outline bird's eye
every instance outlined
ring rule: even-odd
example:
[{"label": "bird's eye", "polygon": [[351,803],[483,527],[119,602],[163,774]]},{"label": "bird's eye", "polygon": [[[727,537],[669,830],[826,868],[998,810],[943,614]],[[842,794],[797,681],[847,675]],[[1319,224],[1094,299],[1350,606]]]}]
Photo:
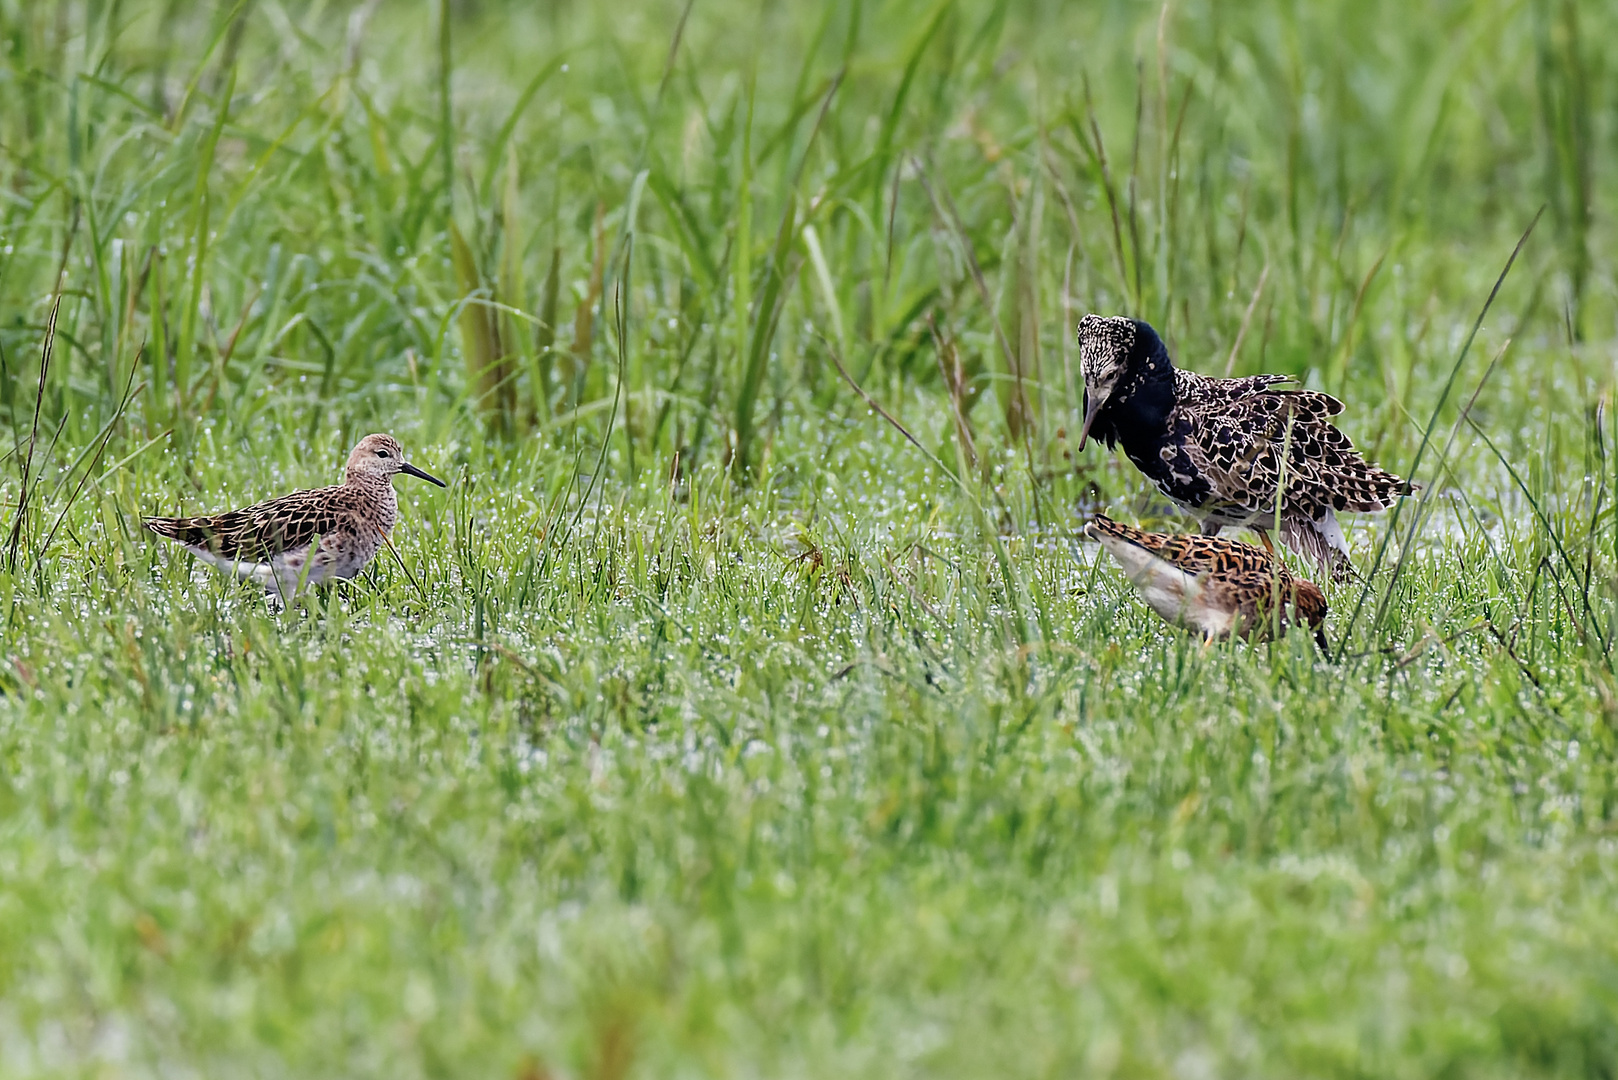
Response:
[{"label": "bird's eye", "polygon": [[380,449],[376,451],[376,456],[383,458],[387,458],[391,457],[390,452],[384,449]]}]

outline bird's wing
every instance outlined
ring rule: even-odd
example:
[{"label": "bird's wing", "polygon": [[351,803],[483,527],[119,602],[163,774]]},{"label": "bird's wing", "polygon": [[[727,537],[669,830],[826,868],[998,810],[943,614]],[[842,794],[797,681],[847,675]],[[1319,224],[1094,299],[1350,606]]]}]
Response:
[{"label": "bird's wing", "polygon": [[1184,533],[1162,535],[1157,555],[1191,574],[1224,573],[1235,571],[1251,571],[1272,574],[1285,571],[1275,559],[1262,549],[1249,544],[1221,537],[1210,537]]},{"label": "bird's wing", "polygon": [[1252,571],[1237,571],[1217,577],[1211,590],[1219,594],[1219,606],[1234,611],[1233,628],[1244,635],[1264,639],[1271,637],[1280,627],[1287,597],[1295,591],[1290,582],[1273,575]]},{"label": "bird's wing", "polygon": [[1313,520],[1327,510],[1370,512],[1388,508],[1396,496],[1410,490],[1405,481],[1367,462],[1329,418],[1343,410],[1340,402],[1326,394],[1305,390],[1264,390],[1224,400],[1208,396],[1183,399],[1178,406],[1189,429],[1186,449],[1193,461],[1210,478],[1217,501],[1252,514],[1273,512],[1276,488],[1281,477],[1282,450],[1285,446],[1286,495],[1284,513],[1305,513]]},{"label": "bird's wing", "polygon": [[1269,573],[1286,573],[1285,569],[1266,552],[1256,546],[1221,537],[1208,537],[1184,533],[1153,533],[1128,526],[1098,514],[1088,526],[1089,535],[1098,540],[1108,537],[1137,546],[1193,575],[1234,570],[1254,570]]},{"label": "bird's wing", "polygon": [[329,535],[340,528],[351,527],[357,510],[342,488],[329,488],[297,492],[218,515],[183,518],[148,518],[144,523],[151,531],[217,557],[244,563],[264,562],[276,555],[306,547],[318,536]]},{"label": "bird's wing", "polygon": [[[1344,407],[1340,401],[1322,392],[1293,388],[1297,380],[1293,375],[1265,374],[1233,378],[1219,378],[1206,376],[1183,369],[1176,369],[1176,395],[1180,398],[1198,398],[1213,403],[1227,403],[1254,396],[1275,393],[1289,393],[1310,397],[1328,416],[1340,413]],[[1287,387],[1283,391],[1276,387]]]}]

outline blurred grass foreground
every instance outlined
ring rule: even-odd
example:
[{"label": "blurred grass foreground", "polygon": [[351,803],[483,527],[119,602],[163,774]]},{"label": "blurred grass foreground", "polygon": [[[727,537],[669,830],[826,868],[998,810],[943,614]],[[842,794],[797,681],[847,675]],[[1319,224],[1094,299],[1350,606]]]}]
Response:
[{"label": "blurred grass foreground", "polygon": [[[1618,746],[1614,213],[1618,208],[1618,7],[1570,1],[1073,3],[996,0],[636,3],[0,1],[0,1076],[651,1076],[1618,1077]],[[1160,625],[1078,535],[1090,509],[1183,529],[1127,463],[1068,442],[1081,405],[1073,324],[1087,310],[1148,318],[1183,365],[1211,374],[1283,371],[1345,399],[1344,428],[1373,459],[1425,485],[1396,512],[1350,523],[1361,579],[1330,588],[1332,665],[1305,638],[1205,647]],[[368,430],[390,431],[451,489],[403,488],[396,549],[353,583],[273,615],[260,598],[141,536],[140,514],[220,510],[335,479],[348,447]]]}]

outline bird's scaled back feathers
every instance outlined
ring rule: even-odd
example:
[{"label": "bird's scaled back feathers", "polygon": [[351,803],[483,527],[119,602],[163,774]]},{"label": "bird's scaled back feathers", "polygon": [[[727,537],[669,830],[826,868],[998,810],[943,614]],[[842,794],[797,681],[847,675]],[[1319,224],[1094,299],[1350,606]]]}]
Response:
[{"label": "bird's scaled back feathers", "polygon": [[1328,610],[1323,592],[1313,583],[1293,575],[1278,558],[1253,545],[1215,537],[1146,532],[1098,515],[1085,530],[1119,562],[1150,608],[1167,621],[1197,632],[1210,639],[1235,635],[1260,640],[1298,622],[1312,628],[1323,653],[1327,650],[1322,627]]},{"label": "bird's scaled back feathers", "polygon": [[1189,423],[1191,460],[1208,475],[1213,491],[1208,509],[1223,517],[1240,517],[1245,523],[1275,510],[1275,493],[1285,471],[1283,514],[1301,513],[1315,520],[1327,511],[1376,512],[1391,507],[1396,498],[1413,490],[1405,480],[1367,461],[1329,418],[1342,413],[1342,403],[1324,392],[1275,386],[1285,377],[1261,376],[1238,380],[1216,379],[1177,369],[1175,383],[1177,405]]},{"label": "bird's scaled back feathers", "polygon": [[[308,547],[318,537],[365,529],[374,511],[374,502],[360,489],[341,485],[332,487],[298,491],[241,509],[214,515],[173,518],[147,518],[144,523],[149,530],[198,551],[232,561],[247,563],[263,562],[276,555]],[[370,525],[370,531],[375,532],[379,526]]]}]

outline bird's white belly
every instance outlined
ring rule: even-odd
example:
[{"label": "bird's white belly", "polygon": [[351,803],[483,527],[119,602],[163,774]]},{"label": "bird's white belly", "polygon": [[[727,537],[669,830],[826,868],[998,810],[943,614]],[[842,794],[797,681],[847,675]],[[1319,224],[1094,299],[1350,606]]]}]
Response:
[{"label": "bird's white belly", "polygon": [[312,544],[278,553],[265,562],[242,562],[212,553],[204,549],[190,548],[197,557],[243,580],[252,581],[270,593],[288,597],[309,586],[314,586],[333,579],[350,579],[356,576],[375,554],[380,544],[380,538],[338,535],[323,538],[311,557]]},{"label": "bird's white belly", "polygon": [[1110,537],[1101,537],[1100,542],[1118,561],[1149,607],[1166,621],[1200,633],[1207,637],[1223,637],[1232,631],[1235,612],[1208,603],[1204,579],[1181,569],[1149,552],[1128,542]]}]

